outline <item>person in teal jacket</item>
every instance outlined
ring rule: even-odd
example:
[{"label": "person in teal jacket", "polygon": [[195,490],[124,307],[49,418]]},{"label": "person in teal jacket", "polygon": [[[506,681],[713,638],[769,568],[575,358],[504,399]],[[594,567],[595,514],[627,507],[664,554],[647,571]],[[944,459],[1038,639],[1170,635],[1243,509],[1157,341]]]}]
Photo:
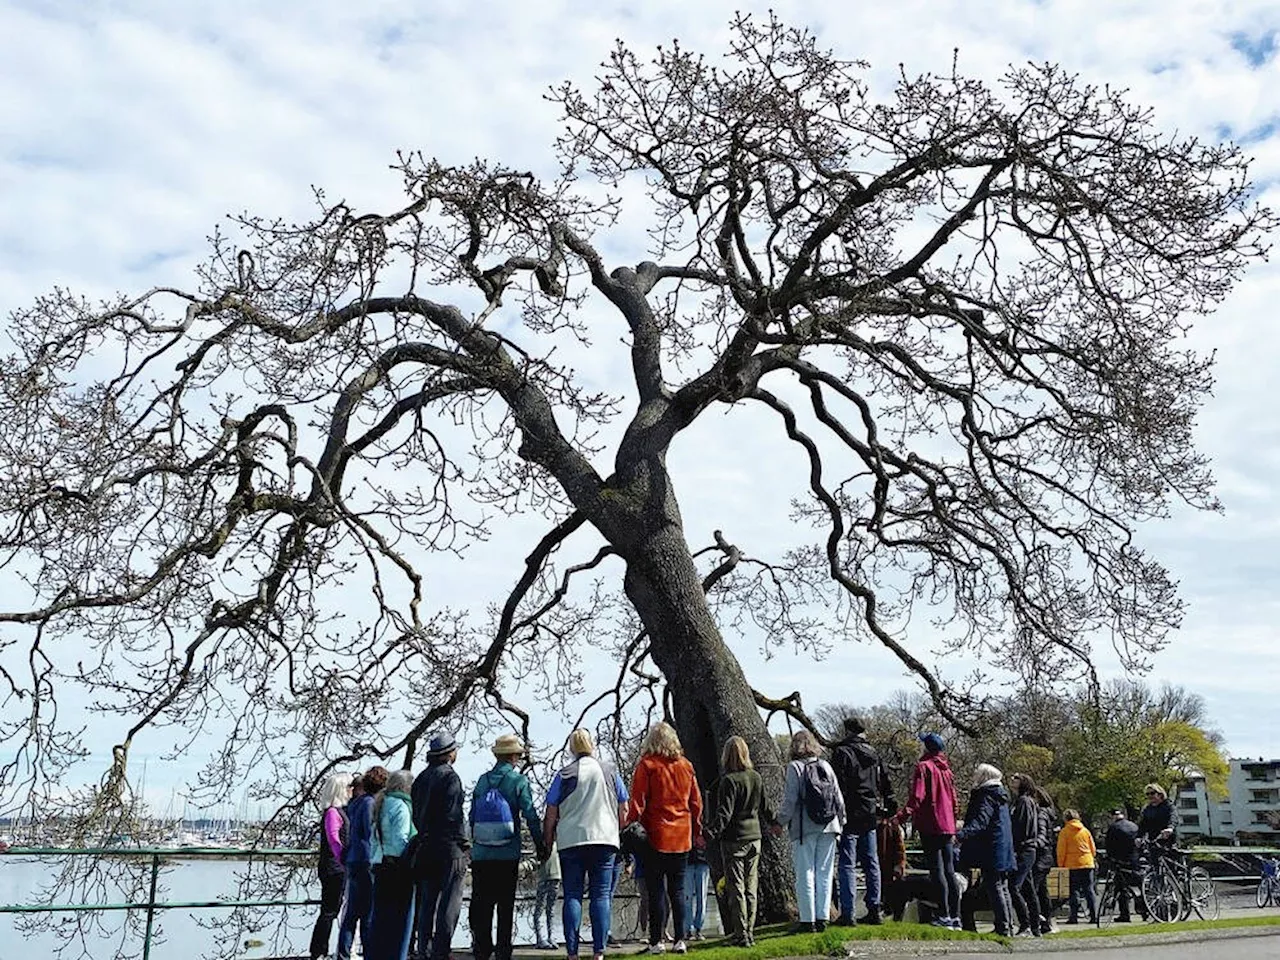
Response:
[{"label": "person in teal jacket", "polygon": [[375,798],[372,860],[375,880],[372,925],[372,941],[365,953],[366,960],[407,960],[414,917],[414,885],[410,859],[413,853],[410,843],[416,832],[412,819],[410,793],[414,777],[408,769],[391,773],[386,788]]},{"label": "person in teal jacket", "polygon": [[[478,780],[473,791],[469,820],[472,834],[472,885],[469,915],[474,960],[511,960],[514,910],[521,846],[521,820],[527,825],[540,861],[548,857],[543,845],[541,821],[534,805],[529,781],[513,767],[525,751],[519,737],[507,734],[497,738],[492,748],[496,761],[495,766]],[[496,947],[492,930],[495,911],[497,915]]]}]

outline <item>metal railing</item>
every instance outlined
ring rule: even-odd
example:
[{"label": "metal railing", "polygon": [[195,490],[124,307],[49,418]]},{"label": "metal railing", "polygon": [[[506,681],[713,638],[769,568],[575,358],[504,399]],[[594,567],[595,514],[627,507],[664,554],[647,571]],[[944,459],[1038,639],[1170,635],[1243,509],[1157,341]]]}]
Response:
[{"label": "metal railing", "polygon": [[[0,914],[78,913],[100,911],[146,911],[142,960],[150,960],[154,922],[157,911],[180,909],[217,909],[316,906],[322,902],[317,898],[293,899],[280,898],[245,900],[225,899],[185,901],[156,901],[156,894],[161,866],[168,860],[250,860],[303,858],[314,863],[316,850],[261,848],[210,848],[188,847],[171,848],[105,847],[96,848],[12,847],[1,857],[63,857],[92,856],[116,858],[150,858],[150,867],[147,900],[138,902],[79,904],[0,904]],[[612,900],[638,900],[637,894],[620,894],[615,892]],[[534,896],[519,894],[516,901],[532,901]],[[464,894],[464,902],[470,899],[468,894]]]},{"label": "metal railing", "polygon": [[315,858],[316,850],[276,849],[240,849],[187,847],[167,848],[106,847],[98,848],[12,847],[4,855],[12,857],[62,857],[93,856],[119,858],[151,858],[147,900],[142,902],[80,904],[16,904],[0,905],[0,914],[71,913],[101,911],[146,911],[142,960],[150,960],[154,922],[157,911],[177,909],[231,909],[243,907],[285,907],[319,905],[320,899],[284,899],[173,901],[157,901],[156,897],[160,868],[165,861],[179,859],[241,860],[275,858]]}]

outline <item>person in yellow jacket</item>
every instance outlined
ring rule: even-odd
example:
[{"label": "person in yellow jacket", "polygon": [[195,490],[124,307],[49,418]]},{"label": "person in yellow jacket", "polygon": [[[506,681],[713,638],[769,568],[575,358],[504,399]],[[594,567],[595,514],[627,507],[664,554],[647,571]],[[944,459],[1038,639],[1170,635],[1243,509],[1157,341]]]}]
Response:
[{"label": "person in yellow jacket", "polygon": [[1090,923],[1097,924],[1097,901],[1094,883],[1096,860],[1096,847],[1092,834],[1082,823],[1078,811],[1069,808],[1063,812],[1064,825],[1058,835],[1057,848],[1058,866],[1069,870],[1069,887],[1070,891],[1068,924],[1078,924],[1080,899],[1082,895],[1089,909]]}]

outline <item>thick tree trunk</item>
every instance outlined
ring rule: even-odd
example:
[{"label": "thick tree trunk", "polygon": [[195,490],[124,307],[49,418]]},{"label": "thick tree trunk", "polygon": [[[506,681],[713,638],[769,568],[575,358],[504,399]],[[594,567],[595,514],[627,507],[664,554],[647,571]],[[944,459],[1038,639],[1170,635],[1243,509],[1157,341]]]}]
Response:
[{"label": "thick tree trunk", "polygon": [[[784,767],[735,655],[725,644],[709,608],[700,577],[678,523],[670,521],[628,547],[625,591],[649,633],[652,658],[666,679],[672,696],[675,726],[705,794],[712,795],[719,776],[719,753],[727,738],[736,735],[747,740],[753,761],[763,778],[774,810],[781,804]],[[789,916],[793,899],[793,875],[788,838],[765,835],[760,882],[760,921],[783,919]],[[712,866],[719,873],[718,855]]]}]

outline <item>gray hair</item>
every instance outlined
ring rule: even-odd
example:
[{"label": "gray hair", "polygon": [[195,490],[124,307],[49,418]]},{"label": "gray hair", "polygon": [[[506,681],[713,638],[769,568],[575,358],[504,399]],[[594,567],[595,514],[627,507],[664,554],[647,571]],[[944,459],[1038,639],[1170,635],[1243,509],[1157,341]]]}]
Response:
[{"label": "gray hair", "polygon": [[332,807],[344,806],[350,796],[350,775],[343,773],[330,775],[326,780],[317,797],[317,803],[321,810],[325,811]]},{"label": "gray hair", "polygon": [[413,773],[408,769],[401,769],[390,774],[386,789],[389,791],[397,791],[408,793],[411,791],[414,779]]}]

